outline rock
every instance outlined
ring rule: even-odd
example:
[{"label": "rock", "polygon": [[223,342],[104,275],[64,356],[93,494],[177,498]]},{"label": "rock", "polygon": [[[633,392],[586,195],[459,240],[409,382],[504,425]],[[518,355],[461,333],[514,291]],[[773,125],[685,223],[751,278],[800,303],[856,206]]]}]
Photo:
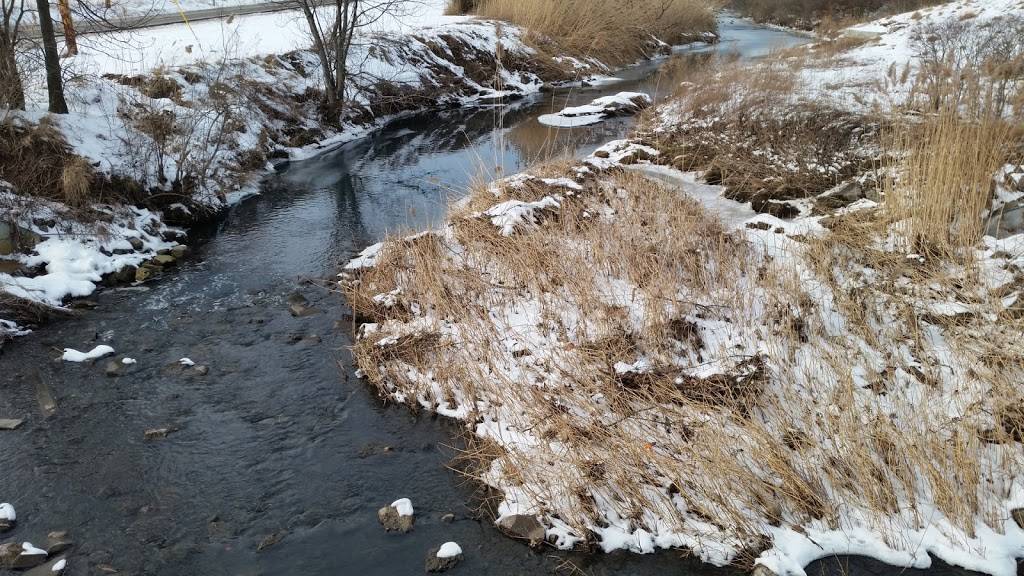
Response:
[{"label": "rock", "polygon": [[448,514],[444,514],[441,518],[442,523],[450,523],[454,522],[456,516],[452,513],[446,513]]},{"label": "rock", "polygon": [[18,252],[29,252],[42,240],[40,236],[30,230],[25,229],[7,222],[0,221],[0,255],[8,255]]},{"label": "rock", "polygon": [[144,438],[147,440],[164,439],[170,434],[177,431],[177,428],[171,427],[163,427],[159,428],[148,429],[144,433]]},{"label": "rock", "polygon": [[415,519],[414,515],[411,513],[405,515],[401,514],[399,508],[393,504],[382,508],[378,512],[378,519],[387,532],[394,532],[407,533],[413,530]]},{"label": "rock", "polygon": [[297,292],[293,292],[288,298],[289,308],[290,313],[295,317],[306,317],[317,313],[317,310],[309,306],[308,300],[301,294]]},{"label": "rock", "polygon": [[446,542],[441,546],[431,549],[426,557],[425,566],[426,571],[432,573],[444,572],[452,568],[460,562],[463,557],[461,547],[454,542]]},{"label": "rock", "polygon": [[156,256],[151,260],[161,267],[167,266],[171,266],[176,265],[176,258],[169,254],[161,254]]},{"label": "rock", "polygon": [[106,364],[104,370],[106,376],[111,377],[117,377],[122,375],[126,367],[121,361],[117,360],[109,360]]},{"label": "rock", "polygon": [[21,426],[25,421],[22,419],[16,419],[0,418],[0,430],[15,430]]},{"label": "rock", "polygon": [[143,282],[150,278],[153,274],[153,270],[151,268],[143,266],[143,267],[138,268],[135,272],[134,278],[136,282]]},{"label": "rock", "polygon": [[546,534],[546,529],[535,516],[525,515],[512,515],[505,517],[498,521],[497,526],[512,537],[527,540],[534,546],[544,541]]},{"label": "rock", "polygon": [[75,544],[69,539],[69,535],[67,531],[52,531],[47,536],[47,545],[46,550],[49,556],[54,556],[63,552],[71,548]]},{"label": "rock", "polygon": [[14,543],[5,543],[0,546],[0,568],[16,570],[24,570],[35,567],[46,562],[47,558],[45,551],[38,549],[27,543],[22,544]]},{"label": "rock", "polygon": [[257,551],[261,551],[274,545],[280,542],[286,535],[286,531],[279,531],[267,536],[268,537],[263,538],[257,546]]},{"label": "rock", "polygon": [[15,527],[17,523],[16,520],[16,515],[14,507],[8,503],[0,503],[0,532],[5,532]]},{"label": "rock", "polygon": [[200,376],[204,376],[208,375],[209,371],[209,367],[204,365],[197,365],[192,368],[192,372],[196,375]]},{"label": "rock", "polygon": [[63,573],[67,566],[66,558],[55,558],[34,568],[25,573],[25,576],[55,576]]},{"label": "rock", "polygon": [[1011,516],[1015,523],[1022,529],[1024,529],[1024,508],[1018,508],[1011,511]]},{"label": "rock", "polygon": [[128,238],[128,241],[134,251],[141,251],[144,249],[144,245],[143,241],[139,238],[135,237],[130,237],[132,238]]},{"label": "rock", "polygon": [[766,213],[781,219],[788,219],[798,216],[800,212],[797,207],[785,202],[775,201],[764,195],[758,194],[751,199],[751,205],[753,210],[760,213]]},{"label": "rock", "polygon": [[170,253],[174,258],[179,260],[183,258],[187,254],[189,250],[188,245],[180,244],[175,246],[170,249]]}]

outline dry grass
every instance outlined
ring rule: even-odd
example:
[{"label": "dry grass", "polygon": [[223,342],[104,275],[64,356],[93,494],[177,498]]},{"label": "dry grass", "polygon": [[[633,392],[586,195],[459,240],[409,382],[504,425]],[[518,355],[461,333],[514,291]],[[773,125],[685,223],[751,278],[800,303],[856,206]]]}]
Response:
[{"label": "dry grass", "polygon": [[984,213],[991,204],[993,175],[1009,158],[1015,131],[1011,122],[1004,119],[987,116],[977,120],[964,119],[957,111],[947,109],[917,122],[901,122],[888,137],[891,153],[885,156],[892,163],[890,177],[886,179],[886,200],[891,211],[908,222],[910,242],[916,251],[924,253],[960,253],[962,248],[975,246],[983,233]]},{"label": "dry grass", "polygon": [[578,55],[595,57],[609,64],[624,64],[649,55],[658,48],[652,41],[652,36],[670,44],[678,44],[701,33],[716,29],[713,10],[717,3],[711,0],[633,0],[625,13],[622,4],[619,0],[562,0],[555,2],[548,0],[480,0],[476,12],[484,17],[507,21],[525,28],[533,34],[555,40],[559,46]]},{"label": "dry grass", "polygon": [[786,215],[775,201],[813,197],[854,176],[870,170],[878,150],[877,135],[878,123],[869,118],[829,108],[799,97],[802,87],[798,73],[807,64],[806,57],[776,57],[759,65],[752,65],[727,58],[706,60],[686,59],[675,65],[688,68],[687,81],[681,84],[671,103],[661,110],[661,116],[651,116],[640,131],[665,152],[664,159],[683,171],[703,171],[709,183],[726,185],[729,198],[753,202],[755,210]]},{"label": "dry grass", "polygon": [[[999,478],[1024,464],[1024,450],[1015,441],[1021,396],[1012,383],[1024,375],[1024,325],[1020,319],[990,322],[1001,307],[969,265],[917,264],[878,248],[896,215],[855,213],[836,219],[832,234],[807,241],[769,233],[754,242],[726,229],[697,202],[631,173],[610,173],[588,180],[576,195],[537,182],[477,191],[453,213],[446,232],[388,241],[377,266],[351,277],[343,286],[354,309],[377,324],[363,331],[355,350],[359,366],[382,393],[478,424],[499,422],[498,428],[478,428],[490,448],[474,471],[483,483],[537,503],[539,515],[583,538],[624,518],[631,529],[684,534],[695,539],[690,546],[707,558],[721,554],[739,562],[764,548],[769,525],[847,528],[852,521],[884,535],[894,548],[914,549],[911,533],[933,519],[923,515],[933,506],[966,534],[973,534],[975,518],[997,527],[1005,516]],[[536,223],[506,237],[479,212],[505,200],[531,202],[553,194],[566,195],[558,208],[540,213]],[[969,304],[970,313],[943,316],[928,306],[951,298]],[[646,368],[626,373],[614,367],[645,359]]]}]

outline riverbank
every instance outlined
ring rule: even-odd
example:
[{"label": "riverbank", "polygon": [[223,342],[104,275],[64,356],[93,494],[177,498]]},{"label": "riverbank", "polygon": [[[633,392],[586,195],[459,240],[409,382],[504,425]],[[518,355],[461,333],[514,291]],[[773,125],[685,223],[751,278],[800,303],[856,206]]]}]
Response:
[{"label": "riverbank", "polygon": [[[12,154],[4,175],[18,194],[43,196],[51,203],[90,206],[82,188],[109,206],[137,204],[160,219],[162,227],[175,227],[173,244],[123,257],[121,246],[128,236],[100,221],[91,229],[93,210],[76,210],[74,218],[54,226],[37,226],[38,214],[0,201],[0,219],[9,220],[11,249],[0,253],[7,267],[0,271],[0,285],[18,287],[16,298],[29,300],[5,307],[5,334],[24,333],[24,326],[39,314],[14,314],[37,303],[51,307],[69,297],[88,296],[97,285],[114,277],[136,281],[124,268],[149,261],[154,274],[164,269],[155,260],[184,238],[182,228],[221,217],[228,207],[256,191],[263,176],[288,162],[318,154],[371,133],[401,115],[418,111],[494,104],[608,75],[613,69],[596,60],[562,56],[554,45],[540,51],[526,43],[522,30],[496,22],[441,16],[443,1],[427,3],[416,27],[390,16],[367,32],[348,59],[352,70],[346,112],[337,118],[321,106],[321,69],[313,52],[304,49],[273,53],[301,35],[302,23],[292,19],[282,30],[279,15],[242,16],[231,38],[222,29],[225,45],[217,52],[219,60],[202,61],[203,47],[189,45],[197,31],[185,26],[156,28],[141,32],[151,42],[140,63],[126,65],[125,55],[109,48],[122,41],[116,33],[83,36],[83,55],[68,62],[69,73],[82,73],[82,80],[69,85],[73,110],[67,115],[51,115],[38,111],[11,114],[5,121],[5,137],[22,142],[45,142],[47,154]],[[264,36],[274,29],[274,42],[254,45],[236,35]],[[75,243],[76,263],[69,260],[71,252],[45,249],[51,244]],[[75,285],[52,270],[76,269]],[[62,228],[76,228],[76,239],[68,240],[59,233]],[[42,283],[49,287],[46,295],[23,287]],[[651,56],[670,49],[661,43],[651,47]],[[37,256],[36,245],[42,244],[48,257]],[[40,183],[39,172],[57,175]],[[709,30],[703,41],[715,39]],[[57,214],[73,213],[62,207]]]},{"label": "riverbank", "polygon": [[[978,110],[967,97],[950,104],[945,93],[919,90],[931,62],[917,50],[933,27],[946,26],[962,39],[1012,30],[1014,5],[965,1],[852,29],[848,35],[750,67],[717,61],[682,85],[674,101],[655,109],[637,139],[610,143],[583,161],[548,165],[477,188],[432,231],[387,239],[350,262],[340,282],[361,324],[354,352],[361,372],[384,398],[461,422],[477,442],[466,452],[474,478],[494,495],[495,523],[513,536],[560,548],[645,553],[679,547],[709,563],[801,576],[811,560],[834,555],[864,555],[898,566],[928,568],[933,556],[969,570],[1012,576],[1024,554],[1023,401],[1015,384],[1024,374],[1024,325],[1019,303],[1024,287],[1024,234],[999,213],[1019,211],[1022,175],[1018,135],[1006,128],[1021,110],[1015,104]],[[918,112],[939,97],[939,114]],[[969,76],[986,87],[991,77]],[[928,163],[938,157],[950,172]],[[1018,77],[1008,93],[1020,95]]]}]

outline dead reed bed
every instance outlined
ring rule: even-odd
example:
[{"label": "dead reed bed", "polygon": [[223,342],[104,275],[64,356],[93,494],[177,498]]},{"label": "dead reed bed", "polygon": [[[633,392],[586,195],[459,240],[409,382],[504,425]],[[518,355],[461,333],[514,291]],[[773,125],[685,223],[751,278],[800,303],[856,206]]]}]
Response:
[{"label": "dead reed bed", "polygon": [[[857,211],[835,217],[831,232],[807,222],[782,234],[758,229],[729,230],[695,200],[634,174],[614,171],[570,182],[535,176],[477,190],[457,207],[443,230],[384,242],[372,267],[352,269],[342,284],[356,313],[372,322],[362,326],[355,350],[358,366],[386,397],[462,420],[489,449],[473,469],[477,478],[498,494],[497,515],[532,514],[545,523],[548,542],[562,549],[588,545],[646,551],[659,547],[684,548],[712,563],[747,563],[772,546],[780,533],[812,536],[865,530],[896,551],[912,552],[938,517],[947,537],[968,547],[980,526],[1001,533],[1009,511],[1007,480],[1024,464],[1019,435],[1024,398],[1013,383],[1024,375],[1024,325],[1006,314],[999,293],[1020,289],[1020,261],[990,253],[987,265],[1010,271],[1009,285],[996,286],[975,264],[910,258],[885,246],[897,216]],[[571,167],[547,175],[580,176]]]}]

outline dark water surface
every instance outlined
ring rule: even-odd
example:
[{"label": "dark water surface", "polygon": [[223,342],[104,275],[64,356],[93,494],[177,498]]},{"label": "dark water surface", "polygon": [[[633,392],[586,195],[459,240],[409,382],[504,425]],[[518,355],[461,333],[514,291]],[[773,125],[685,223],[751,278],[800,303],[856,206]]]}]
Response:
[{"label": "dark water surface", "polygon": [[[650,64],[627,72],[623,84],[554,95],[508,107],[426,115],[404,120],[371,137],[292,168],[268,181],[263,194],[238,206],[176,272],[141,288],[106,291],[94,297],[99,307],[9,344],[0,354],[0,417],[26,418],[22,429],[0,433],[0,501],[12,501],[19,514],[19,526],[1,539],[44,543],[47,531],[68,530],[77,544],[69,556],[69,575],[101,574],[103,567],[134,575],[421,575],[427,549],[452,539],[464,547],[465,561],[451,573],[504,575],[570,573],[573,565],[589,574],[729,574],[667,552],[644,557],[632,554],[586,555],[536,551],[505,537],[475,515],[474,487],[448,468],[458,444],[458,427],[427,415],[412,416],[405,407],[384,405],[353,373],[342,299],[308,279],[331,278],[342,262],[389,231],[421,228],[442,220],[446,197],[460,193],[472,179],[513,172],[552,150],[584,151],[629,131],[628,120],[585,129],[555,132],[537,124],[536,115],[619,90],[655,91],[664,81]],[[802,39],[726,19],[722,48],[753,57]],[[104,375],[105,361],[76,365],[55,360],[63,347],[89,349],[102,341],[139,362],[118,378]],[[417,528],[409,535],[386,535],[376,521],[376,510],[401,496],[413,499]],[[320,313],[300,319],[289,315],[288,296],[301,292]],[[895,574],[898,570],[860,562],[828,571]],[[207,375],[195,375],[176,366],[183,356],[210,368]],[[144,440],[144,430],[162,427],[178,429],[164,439]],[[54,411],[42,410],[40,399],[48,394],[57,404]],[[457,515],[454,524],[439,520],[446,512]]]}]

